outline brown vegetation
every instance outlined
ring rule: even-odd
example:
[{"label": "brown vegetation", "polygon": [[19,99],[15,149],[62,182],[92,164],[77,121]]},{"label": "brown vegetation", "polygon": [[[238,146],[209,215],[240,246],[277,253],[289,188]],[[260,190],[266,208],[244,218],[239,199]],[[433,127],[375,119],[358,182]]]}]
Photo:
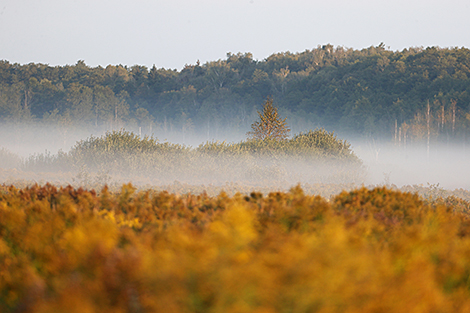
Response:
[{"label": "brown vegetation", "polygon": [[274,192],[264,196],[259,193],[211,196],[135,190],[132,185],[124,185],[120,192],[114,193],[105,188],[99,192],[45,185],[26,188],[1,187],[0,195],[0,312],[287,312],[464,312],[470,310],[469,277],[470,269],[469,202],[455,198],[425,200],[414,194],[380,188],[369,190],[364,188],[342,193],[328,201],[322,197],[307,195],[298,187],[288,192]]}]

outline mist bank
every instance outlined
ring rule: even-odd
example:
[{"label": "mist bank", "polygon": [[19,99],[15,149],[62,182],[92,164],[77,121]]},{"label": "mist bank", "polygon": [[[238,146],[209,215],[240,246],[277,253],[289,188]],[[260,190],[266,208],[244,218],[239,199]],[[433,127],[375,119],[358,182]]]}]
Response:
[{"label": "mist bank", "polygon": [[[70,153],[79,141],[85,142],[90,139],[90,134],[84,128],[74,133],[68,133],[67,142],[63,141],[62,133],[51,131],[46,127],[37,128],[32,127],[21,133],[0,138],[3,147],[0,151],[0,179],[2,183],[12,183],[29,182],[67,184],[99,188],[105,184],[118,186],[123,183],[131,182],[139,186],[166,186],[171,189],[180,184],[198,191],[202,189],[190,186],[209,186],[233,189],[235,185],[241,190],[246,190],[243,186],[268,190],[286,190],[299,183],[313,192],[315,184],[326,185],[337,184],[340,188],[330,187],[336,191],[354,186],[396,185],[399,189],[408,186],[436,186],[450,190],[461,188],[470,190],[470,170],[467,165],[470,153],[469,148],[464,143],[448,144],[431,143],[428,156],[426,143],[407,144],[407,146],[380,141],[366,141],[355,138],[347,139],[353,144],[344,151],[355,156],[349,164],[338,159],[319,158],[321,153],[316,156],[268,153],[254,154],[236,151],[236,144],[219,141],[205,142],[201,139],[192,146],[155,140],[160,152],[142,152],[130,150],[123,154],[104,153],[100,154],[82,152],[81,156],[76,153],[73,157]],[[135,134],[138,142],[143,138]],[[167,153],[161,153],[163,149],[167,149]],[[102,138],[105,134],[93,138]],[[73,143],[71,138],[78,138]],[[65,143],[70,144],[66,150]]]},{"label": "mist bank", "polygon": [[462,188],[470,191],[470,166],[468,166],[470,158],[470,147],[461,142],[456,142],[447,144],[434,142],[429,145],[429,150],[425,142],[404,146],[388,142],[372,141],[367,142],[358,140],[352,144],[352,148],[359,158],[362,160],[367,172],[367,178],[364,183],[374,185],[381,184],[390,185],[392,184],[400,187],[408,185],[421,185],[423,186],[434,185],[450,190]]},{"label": "mist bank", "polygon": [[99,175],[105,179],[109,179],[159,185],[177,181],[194,184],[209,184],[218,185],[230,182],[254,185],[291,185],[299,182],[314,183],[338,183],[353,181],[359,183],[363,174],[361,162],[350,149],[348,143],[323,130],[317,130],[295,135],[290,139],[282,140],[267,139],[263,140],[249,140],[232,143],[214,141],[201,144],[194,148],[167,142],[160,142],[154,137],[141,137],[131,132],[122,130],[107,133],[99,137],[93,136],[79,142],[68,152],[59,151],[57,154],[45,153],[33,155],[24,160],[22,167],[25,171],[44,172],[75,172],[82,178],[91,175]]}]

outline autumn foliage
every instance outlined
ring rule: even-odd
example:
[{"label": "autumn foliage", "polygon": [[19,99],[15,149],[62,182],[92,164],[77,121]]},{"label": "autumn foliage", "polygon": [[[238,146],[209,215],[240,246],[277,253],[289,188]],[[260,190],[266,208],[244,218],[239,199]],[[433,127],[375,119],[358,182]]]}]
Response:
[{"label": "autumn foliage", "polygon": [[286,312],[467,312],[470,308],[470,223],[468,218],[469,202],[457,198],[424,200],[415,194],[380,188],[370,190],[364,188],[342,193],[328,200],[318,196],[306,195],[299,186],[288,192],[229,196],[223,192],[216,196],[185,194],[181,195],[149,190],[139,192],[131,185],[124,185],[120,192],[114,193],[105,188],[99,192],[45,185],[19,189],[12,187],[0,187],[0,312]]},{"label": "autumn foliage", "polygon": [[291,129],[287,125],[286,118],[281,119],[278,113],[278,109],[273,106],[273,98],[268,97],[263,104],[263,108],[262,112],[258,111],[259,120],[254,122],[251,126],[252,130],[246,134],[252,139],[259,140],[284,140],[288,138]]}]

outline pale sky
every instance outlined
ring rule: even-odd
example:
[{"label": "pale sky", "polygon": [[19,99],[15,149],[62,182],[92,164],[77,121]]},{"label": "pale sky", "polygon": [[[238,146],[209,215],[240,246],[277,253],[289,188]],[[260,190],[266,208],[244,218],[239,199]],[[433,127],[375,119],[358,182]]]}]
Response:
[{"label": "pale sky", "polygon": [[155,66],[181,70],[185,64],[225,59],[228,52],[252,52],[255,59],[261,60],[276,52],[300,52],[325,44],[330,44],[358,49],[378,45],[382,42],[393,50],[419,46],[462,47],[470,48],[470,0],[464,0],[241,0],[68,0],[0,0],[0,60],[24,64],[32,62],[54,65],[75,64],[79,59],[91,66],[114,64]]}]

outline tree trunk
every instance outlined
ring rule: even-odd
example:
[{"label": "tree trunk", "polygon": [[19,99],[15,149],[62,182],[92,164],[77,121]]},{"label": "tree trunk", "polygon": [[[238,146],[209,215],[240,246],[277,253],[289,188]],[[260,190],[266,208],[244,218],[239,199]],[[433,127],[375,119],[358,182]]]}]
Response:
[{"label": "tree trunk", "polygon": [[398,129],[397,122],[397,118],[395,121],[395,136],[394,140],[395,138],[394,142],[395,140],[395,146],[397,142],[397,127]]},{"label": "tree trunk", "polygon": [[399,133],[398,137],[399,147],[401,147],[401,141],[402,127],[399,128]]},{"label": "tree trunk", "polygon": [[430,105],[428,100],[427,105],[427,112],[426,116],[427,122],[427,158],[429,159],[430,141]]},{"label": "tree trunk", "polygon": [[458,103],[454,100],[451,100],[452,104],[452,136],[454,139],[455,135],[455,128],[456,112],[456,103]]}]

